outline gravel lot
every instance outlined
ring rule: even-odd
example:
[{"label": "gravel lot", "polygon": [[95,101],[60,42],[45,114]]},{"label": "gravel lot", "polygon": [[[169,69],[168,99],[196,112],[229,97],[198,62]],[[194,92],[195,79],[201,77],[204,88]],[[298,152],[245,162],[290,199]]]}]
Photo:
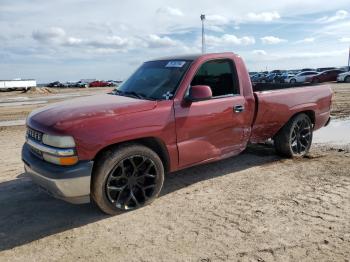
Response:
[{"label": "gravel lot", "polygon": [[[0,261],[94,261],[98,260],[119,261],[350,261],[350,156],[349,145],[314,145],[308,158],[296,160],[278,158],[271,147],[264,145],[251,146],[241,155],[215,163],[188,169],[167,176],[161,196],[151,205],[136,211],[112,217],[104,215],[90,205],[72,205],[52,198],[37,188],[24,173],[19,153],[24,140],[24,126],[0,127]],[[332,85],[335,92],[333,114],[339,118],[350,117],[350,84]],[[22,107],[6,107],[5,112],[0,107],[0,120],[11,120],[22,119],[32,108],[43,105],[31,105],[22,110]],[[16,94],[0,93],[0,99],[3,101]],[[43,94],[31,94],[30,97],[43,96]],[[95,91],[78,91],[88,94]]]}]

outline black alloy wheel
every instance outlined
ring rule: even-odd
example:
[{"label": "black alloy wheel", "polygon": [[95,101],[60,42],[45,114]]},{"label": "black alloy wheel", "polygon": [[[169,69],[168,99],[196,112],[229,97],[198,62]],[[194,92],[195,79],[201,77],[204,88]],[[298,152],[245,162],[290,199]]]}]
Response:
[{"label": "black alloy wheel", "polygon": [[122,145],[118,145],[111,148],[102,153],[98,158],[94,167],[91,182],[91,199],[103,212],[111,215],[115,215],[142,207],[151,203],[157,198],[163,186],[165,170],[163,162],[157,153],[151,149],[143,145],[134,143],[127,143]]},{"label": "black alloy wheel", "polygon": [[304,155],[308,150],[311,144],[312,140],[312,126],[310,122],[305,118],[303,118],[296,122],[292,131],[290,139],[291,140],[290,144],[292,150],[295,155]]},{"label": "black alloy wheel", "polygon": [[136,208],[143,205],[148,199],[152,198],[155,192],[157,172],[153,161],[147,157],[139,155],[135,155],[122,160],[113,168],[108,177],[106,183],[106,193],[110,202],[118,208],[124,210],[128,210]]},{"label": "black alloy wheel", "polygon": [[274,137],[274,143],[276,151],[279,155],[292,158],[295,157],[303,157],[308,153],[312,143],[313,133],[313,124],[309,116],[304,113],[300,113],[289,120],[280,130]]}]

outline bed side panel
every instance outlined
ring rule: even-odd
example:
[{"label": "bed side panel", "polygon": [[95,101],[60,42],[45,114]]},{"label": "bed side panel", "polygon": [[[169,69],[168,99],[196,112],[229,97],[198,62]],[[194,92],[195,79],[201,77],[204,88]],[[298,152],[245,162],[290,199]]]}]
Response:
[{"label": "bed side panel", "polygon": [[314,112],[315,118],[315,130],[324,126],[330,116],[331,98],[332,92],[329,86],[324,85],[320,86],[315,86],[294,88],[271,91],[255,92],[255,97],[257,100],[257,113],[255,121],[252,128],[252,132],[250,141],[254,143],[261,142],[273,137],[288,121],[292,116],[300,112],[306,111],[310,111]]}]

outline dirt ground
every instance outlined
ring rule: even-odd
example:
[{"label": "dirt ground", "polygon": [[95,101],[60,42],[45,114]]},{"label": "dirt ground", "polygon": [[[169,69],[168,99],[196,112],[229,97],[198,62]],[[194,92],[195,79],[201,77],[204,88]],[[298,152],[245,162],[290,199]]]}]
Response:
[{"label": "dirt ground", "polygon": [[[72,205],[52,198],[36,187],[24,173],[20,155],[25,130],[24,126],[0,127],[0,261],[186,261],[350,261],[350,146],[314,145],[308,158],[298,159],[283,159],[275,155],[273,148],[266,145],[250,146],[243,154],[215,163],[192,168],[172,174],[167,175],[161,196],[151,205],[135,211],[112,217],[104,215],[91,205]],[[350,116],[350,85],[340,85],[332,87],[335,92],[333,114],[337,117]],[[3,111],[1,107],[0,120]]]},{"label": "dirt ground", "polygon": [[333,95],[332,114],[340,118],[349,117],[350,115],[350,84],[334,84],[332,85]]}]

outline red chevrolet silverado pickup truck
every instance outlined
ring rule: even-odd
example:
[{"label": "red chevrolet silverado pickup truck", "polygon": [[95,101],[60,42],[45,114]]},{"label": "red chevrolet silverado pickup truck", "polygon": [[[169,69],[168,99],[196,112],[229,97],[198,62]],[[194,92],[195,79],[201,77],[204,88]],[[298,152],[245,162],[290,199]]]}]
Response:
[{"label": "red chevrolet silverado pickup truck", "polygon": [[110,93],[75,99],[54,104],[32,112],[27,119],[27,134],[22,153],[25,169],[36,183],[57,198],[73,203],[95,202],[102,211],[109,214],[115,214],[143,206],[153,201],[161,191],[165,174],[192,166],[219,160],[236,155],[243,151],[249,143],[260,143],[272,138],[277,153],[287,157],[302,157],[309,151],[312,141],[313,131],[326,125],[330,121],[331,89],[325,85],[254,90],[242,58],[232,53],[219,53],[188,56],[177,56],[158,59],[146,62],[120,86]]}]

